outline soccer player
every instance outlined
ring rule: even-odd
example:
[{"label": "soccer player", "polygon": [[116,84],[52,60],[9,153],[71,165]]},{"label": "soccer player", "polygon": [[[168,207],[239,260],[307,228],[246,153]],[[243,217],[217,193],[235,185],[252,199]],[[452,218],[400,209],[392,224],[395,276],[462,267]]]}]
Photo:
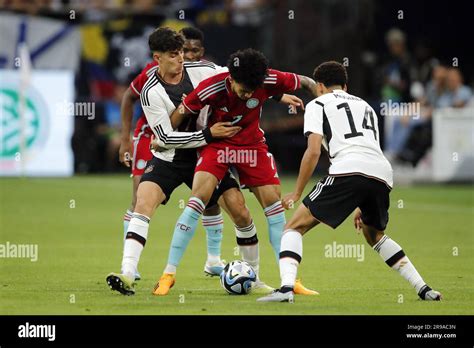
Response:
[{"label": "soccer player", "polygon": [[[137,121],[133,136],[133,146],[130,137],[130,132],[133,115],[133,105],[139,97],[145,83],[156,71],[158,64],[154,59],[142,71],[130,84],[123,97],[121,109],[122,127],[121,135],[122,139],[119,151],[119,160],[128,167],[132,166],[132,201],[124,216],[123,220],[124,242],[126,238],[129,223],[135,209],[136,199],[136,192],[147,163],[153,156],[150,150],[150,140],[153,134],[143,113]],[[225,264],[220,260],[223,225],[223,219],[219,206],[213,203],[204,210],[203,217],[203,225],[206,231],[207,243],[207,259],[204,268],[205,273],[212,276],[219,275]],[[185,61],[192,62],[201,61],[205,51],[204,46],[204,35],[198,28],[188,27],[179,31],[184,37],[183,53]],[[219,205],[225,205],[224,199],[219,199]],[[137,269],[136,280],[140,280],[140,275]]]},{"label": "soccer player", "polygon": [[391,165],[384,156],[379,145],[379,136],[377,115],[367,102],[358,97],[347,93],[347,73],[345,67],[338,62],[331,61],[320,64],[315,70],[313,75],[317,85],[317,98],[307,104],[305,114],[304,133],[308,140],[308,147],[302,159],[295,190],[284,197],[283,204],[286,209],[293,203],[299,200],[319,160],[322,142],[328,152],[331,163],[328,176],[322,179],[305,198],[285,227],[281,243],[280,262],[281,288],[269,295],[256,300],[263,302],[292,302],[297,271],[303,255],[303,235],[321,222],[336,229],[355,209],[354,222],[355,227],[362,230],[367,242],[381,257],[388,266],[397,271],[414,287],[422,300],[441,300],[441,293],[431,289],[424,281],[400,246],[384,233],[388,222],[389,194],[393,185],[393,178]]},{"label": "soccer player", "polygon": [[[177,126],[184,120],[189,121],[189,115],[198,115],[201,109],[210,106],[213,110],[208,122],[209,126],[223,120],[243,128],[233,136],[207,145],[201,150],[194,177],[191,196],[186,207],[177,222],[174,233],[182,234],[183,238],[191,238],[197,226],[197,222],[209,200],[215,187],[225,176],[231,165],[238,171],[241,184],[250,188],[264,210],[267,220],[270,242],[277,258],[280,250],[280,241],[285,221],[285,214],[280,199],[280,183],[273,159],[265,143],[264,132],[259,126],[263,102],[270,97],[303,88],[314,94],[315,83],[309,77],[269,69],[267,60],[261,52],[251,49],[246,49],[233,53],[228,62],[228,72],[220,73],[200,83],[198,87],[183,100],[182,104],[171,115],[173,126]],[[249,262],[258,275],[258,240],[255,227],[252,225],[245,228],[236,228],[237,244],[255,246],[249,250],[255,262]],[[154,291],[166,295],[170,288],[168,264]],[[317,294],[298,283],[295,291],[301,294],[310,295]],[[243,159],[239,162],[236,157]]]}]

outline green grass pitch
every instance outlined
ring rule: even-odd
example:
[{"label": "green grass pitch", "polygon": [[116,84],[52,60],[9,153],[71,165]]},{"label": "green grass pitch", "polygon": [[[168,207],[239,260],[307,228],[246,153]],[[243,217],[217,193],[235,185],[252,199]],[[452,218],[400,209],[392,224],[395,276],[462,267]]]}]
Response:
[{"label": "green grass pitch", "polygon": [[[38,244],[38,260],[34,262],[24,258],[0,258],[0,314],[148,314],[152,315],[197,314],[276,314],[430,314],[474,314],[474,191],[472,186],[431,186],[395,187],[391,195],[390,222],[386,233],[402,246],[428,284],[442,292],[445,300],[440,303],[422,302],[407,282],[383,263],[379,257],[354,230],[351,219],[346,220],[336,231],[324,226],[318,226],[305,236],[303,261],[299,273],[305,285],[321,292],[320,296],[297,296],[294,304],[280,304],[256,303],[257,295],[237,296],[227,295],[220,286],[218,278],[204,277],[203,270],[206,254],[205,231],[199,227],[178,270],[176,284],[168,297],[154,297],[151,292],[165,265],[174,224],[190,192],[184,185],[176,191],[167,205],[159,207],[152,220],[147,244],[138,267],[144,279],[139,282],[136,295],[127,297],[109,290],[104,277],[111,271],[119,271],[122,252],[122,217],[130,201],[131,181],[126,175],[76,177],[65,179],[0,179],[0,244]],[[245,191],[245,196],[259,233],[261,256],[261,278],[272,286],[279,285],[278,268],[269,243],[265,217],[254,196]],[[364,244],[364,259],[325,257],[325,245],[340,244]],[[234,255],[235,238],[231,222],[226,215],[222,253],[222,257],[228,261],[240,258]],[[283,178],[283,193],[289,192],[293,186],[295,177]]]}]

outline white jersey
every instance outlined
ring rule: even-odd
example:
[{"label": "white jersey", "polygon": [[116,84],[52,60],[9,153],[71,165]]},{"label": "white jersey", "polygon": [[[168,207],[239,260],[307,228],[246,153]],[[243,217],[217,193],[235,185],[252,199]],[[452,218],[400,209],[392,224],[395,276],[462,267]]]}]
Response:
[{"label": "white jersey", "polygon": [[142,89],[140,96],[142,108],[149,124],[158,142],[159,147],[166,150],[152,153],[156,157],[169,162],[188,161],[186,160],[196,159],[195,149],[205,145],[210,141],[211,137],[209,129],[202,129],[206,124],[207,120],[208,108],[201,110],[199,117],[186,120],[179,126],[177,130],[173,130],[171,124],[170,117],[172,113],[182,101],[183,94],[188,94],[202,81],[217,74],[227,71],[227,68],[218,66],[213,63],[205,61],[184,63],[183,77],[180,83],[172,85],[165,82],[156,74],[159,68],[148,79]]},{"label": "white jersey", "polygon": [[335,90],[331,93],[324,94],[307,104],[304,119],[304,132],[307,137],[311,133],[323,135],[323,144],[329,154],[330,162],[329,175],[360,174],[381,180],[391,187],[393,186],[393,172],[390,164],[383,154],[379,144],[378,118],[372,107],[364,100],[340,90]]}]

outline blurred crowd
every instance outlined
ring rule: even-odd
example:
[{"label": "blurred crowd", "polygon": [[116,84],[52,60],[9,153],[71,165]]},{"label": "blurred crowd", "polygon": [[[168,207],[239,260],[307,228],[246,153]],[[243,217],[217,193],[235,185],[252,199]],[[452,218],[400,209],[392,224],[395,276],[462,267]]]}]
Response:
[{"label": "blurred crowd", "polygon": [[[118,150],[120,143],[120,110],[121,98],[129,83],[150,60],[147,42],[148,36],[157,26],[168,26],[178,30],[188,26],[198,26],[205,34],[206,59],[225,66],[227,57],[237,48],[252,47],[262,50],[275,68],[311,75],[312,71],[301,71],[304,67],[315,66],[323,59],[339,57],[338,45],[323,46],[329,52],[316,52],[303,60],[303,49],[301,57],[290,49],[281,51],[280,35],[288,35],[290,29],[280,32],[281,21],[274,19],[279,15],[288,16],[287,6],[292,1],[259,0],[34,0],[0,0],[1,8],[15,14],[26,14],[64,21],[68,25],[78,26],[81,36],[81,59],[76,74],[76,101],[92,101],[97,104],[95,120],[79,118],[75,121],[75,132],[72,140],[76,172],[96,172],[126,170],[118,163]],[[432,119],[435,109],[449,107],[458,108],[473,104],[472,92],[456,61],[437,57],[428,43],[423,41],[413,42],[402,30],[394,28],[384,33],[371,26],[372,35],[384,35],[385,47],[369,51],[363,47],[355,47],[359,51],[349,52],[356,57],[349,69],[350,79],[349,91],[367,99],[378,112],[381,144],[388,157],[394,162],[407,163],[416,166],[432,145]],[[306,140],[301,135],[303,112],[294,114],[275,103],[267,103],[262,118],[262,127],[266,132],[268,142],[282,172],[293,172],[298,170],[301,156],[306,146]],[[321,19],[316,23],[323,28],[332,28],[331,19]],[[415,108],[407,112],[392,106],[409,103]],[[139,118],[141,111],[137,102],[134,118]],[[303,20],[301,29],[313,24]],[[387,104],[391,107],[388,113],[383,109]],[[288,57],[293,57],[293,64],[289,63]],[[348,40],[348,48],[355,49]],[[307,102],[308,96],[299,95]],[[467,76],[468,83],[473,81]],[[347,31],[354,31],[348,26]]]},{"label": "blurred crowd", "polygon": [[464,84],[464,78],[461,71],[457,66],[455,58],[450,62],[442,62],[431,54],[428,48],[422,44],[414,49],[416,54],[412,55],[407,46],[406,36],[400,29],[394,28],[387,32],[385,37],[388,51],[388,58],[382,66],[380,77],[380,100],[382,106],[389,104],[398,106],[409,105],[410,109],[399,107],[394,112],[386,114],[382,113],[381,118],[384,122],[384,126],[389,126],[385,135],[384,152],[394,162],[405,162],[416,166],[430,148],[432,144],[432,118],[436,109],[445,108],[461,108],[469,105],[474,105],[474,101],[471,88]]}]

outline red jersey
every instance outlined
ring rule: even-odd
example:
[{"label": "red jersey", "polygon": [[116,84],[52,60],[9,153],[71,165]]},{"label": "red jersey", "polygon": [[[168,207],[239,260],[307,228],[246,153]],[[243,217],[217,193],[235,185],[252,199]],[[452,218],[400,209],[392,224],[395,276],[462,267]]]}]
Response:
[{"label": "red jersey", "polygon": [[279,95],[287,92],[297,90],[300,86],[300,82],[297,74],[270,69],[262,87],[257,88],[248,100],[241,100],[231,89],[229,78],[231,74],[228,72],[222,73],[202,81],[185,99],[182,104],[192,113],[197,115],[201,109],[207,105],[211,107],[213,113],[209,116],[208,125],[209,127],[218,122],[225,122],[230,121],[235,125],[241,126],[243,129],[231,138],[223,139],[219,141],[235,145],[249,145],[264,142],[264,132],[259,126],[259,121],[261,114],[264,101],[274,95]]},{"label": "red jersey", "polygon": [[[158,63],[155,61],[151,61],[153,62],[148,63],[144,69],[138,74],[130,84],[130,87],[133,93],[139,98],[142,89],[149,77],[153,75],[157,69]],[[134,133],[134,137],[139,137],[143,132],[147,133],[152,134],[152,132],[149,127],[143,127],[148,124],[148,122],[143,112],[137,122]]]}]

